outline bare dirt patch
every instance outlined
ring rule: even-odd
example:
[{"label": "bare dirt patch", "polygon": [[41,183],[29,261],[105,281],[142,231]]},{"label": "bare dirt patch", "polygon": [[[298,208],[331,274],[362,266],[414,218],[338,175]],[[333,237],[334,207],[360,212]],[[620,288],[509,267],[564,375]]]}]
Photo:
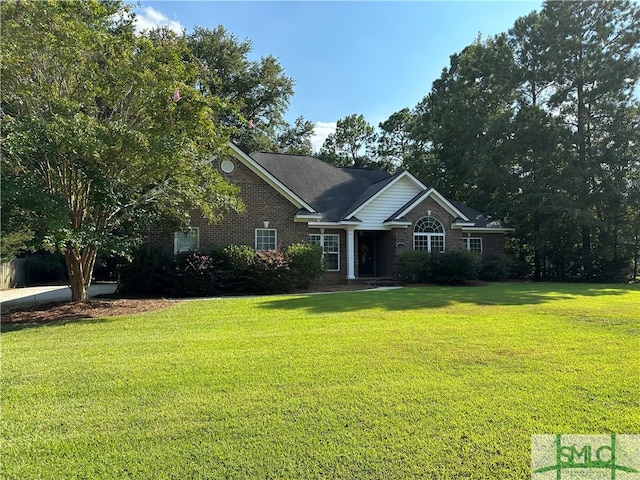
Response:
[{"label": "bare dirt patch", "polygon": [[2,324],[37,323],[107,317],[144,312],[166,308],[175,303],[165,299],[99,299],[86,302],[51,303],[7,312],[2,314]]}]

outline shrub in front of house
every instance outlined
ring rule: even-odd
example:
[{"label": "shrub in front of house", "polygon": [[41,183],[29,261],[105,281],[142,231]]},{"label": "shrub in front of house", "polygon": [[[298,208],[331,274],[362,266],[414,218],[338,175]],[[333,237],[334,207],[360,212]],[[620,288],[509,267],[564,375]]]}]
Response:
[{"label": "shrub in front of house", "polygon": [[124,294],[161,295],[165,295],[169,286],[167,270],[173,261],[172,257],[159,249],[150,247],[140,247],[134,251],[130,262],[118,265],[118,293]]},{"label": "shrub in front of house", "polygon": [[323,273],[322,258],[322,251],[319,247],[307,244],[294,244],[282,251],[256,251],[251,247],[244,245],[230,245],[219,250],[215,254],[220,258],[223,271],[222,276],[225,293],[278,293],[290,291],[309,285],[312,281],[320,277]]},{"label": "shrub in front of house", "polygon": [[287,292],[306,286],[323,274],[322,251],[319,247],[307,244],[296,244],[283,251],[255,251],[252,247],[244,245],[230,245],[207,254],[200,252],[186,252],[177,255],[173,258],[159,250],[147,247],[138,249],[129,264],[119,266],[119,294],[170,295],[176,297],[189,297],[210,296],[223,294],[266,293],[276,293]]},{"label": "shrub in front of house", "polygon": [[324,271],[322,248],[318,246],[309,244],[299,243],[289,246],[286,251],[289,260],[290,274],[292,276],[293,286],[297,288],[303,288],[307,287],[315,280],[321,277]]},{"label": "shrub in front of house", "polygon": [[274,250],[256,251],[252,272],[255,280],[253,285],[255,289],[255,293],[280,293],[292,290],[294,283],[289,263],[289,260],[285,252]]},{"label": "shrub in front of house", "polygon": [[462,250],[457,251],[451,251],[432,255],[431,260],[431,269],[430,276],[432,281],[436,283],[448,285],[462,285],[470,281],[478,279],[478,276],[481,264],[481,259],[479,254]]},{"label": "shrub in front of house", "polygon": [[429,281],[430,277],[431,263],[431,254],[425,250],[409,250],[402,253],[399,260],[400,266],[400,273],[403,280],[410,283],[423,283]]},{"label": "shrub in front of house", "polygon": [[176,255],[169,271],[168,279],[170,283],[169,294],[176,297],[200,297],[218,295],[223,292],[223,288],[220,261],[212,256],[198,252],[186,252]]},{"label": "shrub in front of house", "polygon": [[250,270],[253,264],[255,256],[255,250],[251,247],[247,245],[229,245],[213,252],[213,256],[218,257],[222,263],[222,268],[230,270],[242,270],[246,271]]},{"label": "shrub in front of house", "polygon": [[295,244],[283,251],[255,251],[252,247],[245,245],[229,245],[214,252],[213,256],[221,260],[221,270],[220,277],[225,293],[237,294],[246,293],[277,293],[291,291],[321,276],[321,261],[322,253],[320,249],[311,245]]},{"label": "shrub in front of house", "polygon": [[224,292],[235,293],[255,293],[257,288],[257,279],[255,274],[254,267],[256,252],[252,247],[245,245],[229,245],[213,252],[212,256],[220,260],[220,279]]},{"label": "shrub in front of house", "polygon": [[507,279],[510,275],[512,267],[514,263],[512,257],[506,254],[497,254],[493,255],[483,255],[478,276],[481,280],[492,281],[498,281]]}]

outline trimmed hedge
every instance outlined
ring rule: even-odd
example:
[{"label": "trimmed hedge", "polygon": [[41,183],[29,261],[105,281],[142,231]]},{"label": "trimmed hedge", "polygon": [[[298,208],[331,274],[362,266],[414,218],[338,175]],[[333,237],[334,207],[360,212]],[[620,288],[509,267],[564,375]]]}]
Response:
[{"label": "trimmed hedge", "polygon": [[431,267],[431,279],[436,283],[450,285],[462,285],[469,281],[478,279],[478,275],[481,264],[481,257],[477,253],[459,250],[461,251],[452,251],[439,254],[432,256]]},{"label": "trimmed hedge", "polygon": [[511,259],[505,255],[481,257],[479,254],[462,250],[431,254],[425,251],[410,250],[403,253],[400,258],[401,273],[404,280],[410,283],[419,283],[430,282],[451,285],[461,285],[473,280],[480,278],[488,280],[495,280],[506,278],[510,271]]},{"label": "trimmed hedge", "polygon": [[169,294],[176,297],[188,297],[211,296],[220,294],[224,291],[220,266],[220,261],[212,256],[203,254],[199,252],[187,252],[176,255],[168,273],[168,278],[170,281]]},{"label": "trimmed hedge", "polygon": [[287,254],[289,259],[290,271],[293,276],[294,285],[298,288],[303,288],[307,287],[315,280],[321,277],[325,270],[323,260],[323,255],[322,248],[318,246],[309,244],[297,243],[299,244],[293,244],[287,248]]},{"label": "trimmed hedge", "polygon": [[224,294],[237,294],[252,293],[256,294],[289,292],[297,288],[305,287],[323,274],[322,251],[319,247],[306,244],[296,244],[283,251],[255,251],[251,247],[243,245],[231,245],[207,254],[200,252],[188,252],[171,257],[156,249],[144,248],[135,252],[131,263],[119,266],[119,292],[126,294],[139,294],[170,295],[176,297],[210,296]]},{"label": "trimmed hedge", "polygon": [[409,250],[404,252],[400,256],[400,269],[401,277],[410,283],[422,283],[430,281],[431,259],[431,254],[425,250]]},{"label": "trimmed hedge", "polygon": [[172,263],[174,259],[159,249],[147,247],[140,247],[132,253],[132,259],[129,263],[118,265],[118,292],[126,294],[165,295],[169,286],[167,269]]},{"label": "trimmed hedge", "polygon": [[[172,257],[152,248],[141,248],[135,253],[132,263],[119,266],[119,292],[129,294],[168,295],[179,297],[208,296],[224,294],[250,294],[283,293],[306,287],[324,273],[321,247],[305,244],[295,244],[283,251],[255,251],[252,247],[244,245],[230,245],[208,254],[200,252],[189,252]],[[433,254],[423,251],[409,250],[400,255],[401,278],[410,283],[431,282],[450,285],[461,285],[478,278],[490,281],[504,280],[512,275],[514,262],[508,255],[481,256],[467,251],[455,251]]]},{"label": "trimmed hedge", "polygon": [[255,251],[252,247],[244,245],[229,245],[221,249],[215,251],[211,254],[220,260],[220,266],[221,270],[220,275],[224,293],[228,293],[232,292],[237,294],[248,293],[259,293],[259,287],[256,277],[254,273]]}]

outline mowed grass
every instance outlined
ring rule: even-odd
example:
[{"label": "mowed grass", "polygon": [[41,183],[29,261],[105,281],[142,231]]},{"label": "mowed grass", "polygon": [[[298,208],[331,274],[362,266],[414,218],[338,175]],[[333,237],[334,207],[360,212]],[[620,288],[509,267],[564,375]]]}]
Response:
[{"label": "mowed grass", "polygon": [[636,286],[513,283],[464,288],[423,287],[384,291],[180,302],[170,309],[142,315],[80,321],[16,329],[6,328],[2,335],[2,476],[9,479],[171,479],[266,478],[397,479],[403,478],[470,479],[530,478],[530,435],[554,433],[640,433],[640,289]]}]

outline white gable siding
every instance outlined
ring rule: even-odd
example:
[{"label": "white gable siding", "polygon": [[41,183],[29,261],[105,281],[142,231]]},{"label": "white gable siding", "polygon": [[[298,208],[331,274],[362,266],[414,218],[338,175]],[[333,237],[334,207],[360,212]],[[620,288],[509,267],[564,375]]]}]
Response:
[{"label": "white gable siding", "polygon": [[357,212],[355,216],[363,222],[358,227],[358,229],[373,230],[378,230],[385,229],[383,222],[414,197],[421,191],[420,187],[408,178],[402,178],[385,190]]}]

